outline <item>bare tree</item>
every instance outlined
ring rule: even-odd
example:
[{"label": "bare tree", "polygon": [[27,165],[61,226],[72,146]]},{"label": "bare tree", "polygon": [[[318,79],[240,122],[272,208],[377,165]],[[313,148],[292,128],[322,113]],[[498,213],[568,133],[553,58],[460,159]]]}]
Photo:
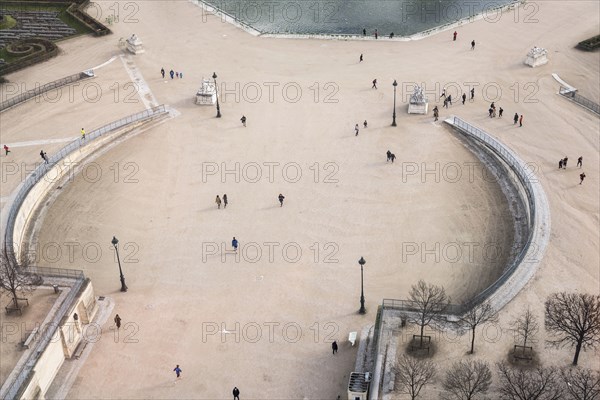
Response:
[{"label": "bare tree", "polygon": [[489,322],[496,322],[498,319],[497,311],[492,307],[490,303],[486,301],[470,310],[459,319],[458,323],[465,329],[469,329],[472,334],[471,346],[470,353],[473,354],[476,328],[481,324]]},{"label": "bare tree", "polygon": [[561,376],[565,384],[565,393],[570,399],[577,400],[594,400],[600,398],[600,374],[596,371],[589,369],[583,369],[565,368],[561,370]]},{"label": "bare tree", "polygon": [[3,249],[0,255],[0,289],[8,294],[12,299],[12,309],[19,309],[20,307],[18,302],[20,298],[19,295],[24,296],[33,290],[42,283],[42,279],[39,275],[30,273],[25,270],[25,266],[19,266],[15,260],[7,253],[6,249]]},{"label": "bare tree", "polygon": [[589,347],[595,348],[600,341],[600,295],[572,293],[561,292],[552,294],[545,302],[545,324],[546,328],[555,338],[548,341],[549,343],[558,347],[568,346],[575,346],[575,353],[572,365],[577,365],[581,349],[585,349]]},{"label": "bare tree", "polygon": [[433,320],[438,318],[448,307],[450,300],[443,287],[430,284],[426,284],[422,279],[417,284],[412,286],[409,297],[417,311],[417,315],[411,320],[420,326],[420,348],[423,344],[424,328],[430,324]]},{"label": "bare tree", "polygon": [[531,311],[529,307],[513,321],[512,325],[516,335],[519,340],[522,341],[522,346],[525,347],[527,346],[527,341],[534,338],[539,330],[539,326],[538,319]]},{"label": "bare tree", "polygon": [[463,360],[453,364],[451,368],[447,371],[443,386],[446,392],[441,397],[445,399],[469,400],[478,398],[478,395],[486,393],[491,385],[492,379],[492,375],[487,362],[476,360]]},{"label": "bare tree", "polygon": [[422,360],[403,355],[395,368],[396,381],[401,385],[401,393],[410,395],[412,400],[416,399],[423,388],[426,385],[435,377],[436,373],[435,365],[430,360]]},{"label": "bare tree", "polygon": [[558,371],[554,368],[546,368],[540,367],[533,369],[516,369],[510,368],[506,363],[497,363],[500,378],[499,391],[501,400],[557,400],[561,399],[563,394],[559,380]]}]

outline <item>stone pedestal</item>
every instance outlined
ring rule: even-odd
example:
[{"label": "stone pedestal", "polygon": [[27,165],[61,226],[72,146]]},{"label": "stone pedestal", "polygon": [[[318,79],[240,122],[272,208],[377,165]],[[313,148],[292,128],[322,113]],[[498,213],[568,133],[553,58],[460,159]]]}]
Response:
[{"label": "stone pedestal", "polygon": [[201,88],[197,91],[196,96],[196,105],[214,105],[216,102],[217,96],[215,88],[214,82],[212,82],[208,79],[203,79]]},{"label": "stone pedestal", "polygon": [[409,103],[408,112],[410,114],[427,114],[428,110],[428,100],[423,93],[422,88],[418,86],[416,86],[413,94],[411,95]]},{"label": "stone pedestal", "polygon": [[134,54],[140,54],[145,52],[142,41],[134,34],[131,37],[126,40],[126,46],[128,51]]},{"label": "stone pedestal", "polygon": [[548,62],[547,55],[547,50],[543,48],[540,48],[536,46],[530,50],[526,57],[525,64],[533,67],[537,67],[545,64]]}]

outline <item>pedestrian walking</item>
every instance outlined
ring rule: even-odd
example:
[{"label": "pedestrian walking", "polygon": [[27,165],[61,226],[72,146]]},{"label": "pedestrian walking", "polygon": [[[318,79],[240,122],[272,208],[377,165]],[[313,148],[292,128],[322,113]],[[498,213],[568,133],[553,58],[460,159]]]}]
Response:
[{"label": "pedestrian walking", "polygon": [[368,124],[366,119],[363,123],[364,128],[367,128]]},{"label": "pedestrian walking", "polygon": [[475,48],[475,40],[472,40],[471,45],[471,50],[474,50]]},{"label": "pedestrian walking", "polygon": [[338,345],[336,341],[333,341],[332,345],[330,346],[332,346],[332,350],[333,354],[337,354],[336,353],[338,350]]},{"label": "pedestrian walking", "polygon": [[375,35],[375,39],[378,39],[378,31],[376,28],[374,35]]},{"label": "pedestrian walking", "polygon": [[171,78],[172,80],[174,77],[174,71],[172,70],[171,69],[169,73]]},{"label": "pedestrian walking", "polygon": [[392,33],[391,31],[389,38],[392,39],[393,39],[394,35],[393,31]]},{"label": "pedestrian walking", "polygon": [[233,236],[232,242],[233,243],[231,243],[234,250],[235,251],[237,251],[238,245],[238,240],[234,237]]},{"label": "pedestrian walking", "polygon": [[160,70],[163,80],[165,76],[165,72],[164,68],[161,68],[161,72]]},{"label": "pedestrian walking", "polygon": [[443,107],[448,108],[448,99],[446,98],[444,98],[443,105]]},{"label": "pedestrian walking", "polygon": [[183,74],[181,71],[179,74],[179,78],[182,79],[183,78]]},{"label": "pedestrian walking", "polygon": [[452,99],[451,95],[448,95],[447,99],[449,104],[452,105]]},{"label": "pedestrian walking", "polygon": [[176,365],[176,366],[173,371],[176,373],[176,380],[177,380],[181,379],[181,375],[182,371],[179,365]]},{"label": "pedestrian walking", "polygon": [[438,121],[439,113],[439,111],[436,105],[433,110],[434,119],[434,123],[436,121]]},{"label": "pedestrian walking", "polygon": [[377,85],[377,79],[374,79],[372,82],[372,88],[378,89],[377,88],[376,83]]},{"label": "pedestrian walking", "polygon": [[586,175],[583,171],[580,175],[580,186],[584,180],[586,176]]},{"label": "pedestrian walking", "polygon": [[392,153],[390,156],[390,159],[393,164],[396,157],[395,154]]},{"label": "pedestrian walking", "polygon": [[387,161],[385,162],[389,162],[391,157],[392,152],[391,154],[390,150],[389,149],[386,153],[387,157]]},{"label": "pedestrian walking", "polygon": [[441,94],[440,97],[440,98],[444,97],[442,98],[446,98],[446,91],[447,90],[443,89]]},{"label": "pedestrian walking", "polygon": [[3,147],[5,152],[5,156],[6,156],[11,152],[8,146],[5,144]]},{"label": "pedestrian walking", "polygon": [[489,117],[492,118],[493,109],[491,107],[488,109]]},{"label": "pedestrian walking", "polygon": [[583,158],[581,155],[578,159],[577,164],[577,165],[580,169],[582,166],[582,162]]},{"label": "pedestrian walking", "polygon": [[456,41],[457,37],[457,33],[458,32],[454,31],[453,36],[453,41]]},{"label": "pedestrian walking", "polygon": [[523,116],[522,113],[519,119],[519,126],[522,127],[523,125]]},{"label": "pedestrian walking", "polygon": [[470,101],[474,101],[474,99],[475,91],[473,87],[470,92],[471,96],[470,97]]},{"label": "pedestrian walking", "polygon": [[178,79],[179,77],[179,72],[175,72],[175,75]]},{"label": "pedestrian walking", "polygon": [[82,140],[85,140],[85,134],[86,136],[84,128],[81,128],[81,136]]},{"label": "pedestrian walking", "polygon": [[42,149],[40,152],[40,154],[41,158],[46,162],[44,163],[49,163],[49,162],[46,152],[45,153]]},{"label": "pedestrian walking", "polygon": [[362,30],[363,33],[363,36],[366,36],[366,29],[363,28],[363,32]]},{"label": "pedestrian walking", "polygon": [[563,159],[559,160],[559,169],[562,169],[563,167]]},{"label": "pedestrian walking", "polygon": [[285,197],[280,193],[278,197],[278,199],[280,203],[280,207],[284,206],[283,205],[283,204]]},{"label": "pedestrian walking", "polygon": [[245,128],[246,126],[246,120],[247,120],[245,116],[243,115],[240,120],[242,123]]},{"label": "pedestrian walking", "polygon": [[566,155],[565,158],[563,160],[563,168],[566,169],[568,160],[568,158]]},{"label": "pedestrian walking", "polygon": [[118,331],[119,328],[120,330],[121,323],[121,319],[119,315],[117,313],[115,317],[114,316],[114,321]]},{"label": "pedestrian walking", "polygon": [[517,124],[517,123],[519,119],[518,113],[515,113],[514,118],[513,116],[513,121],[514,121],[513,125]]},{"label": "pedestrian walking", "polygon": [[359,61],[359,63],[363,61],[363,54],[360,54]]},{"label": "pedestrian walking", "polygon": [[502,118],[503,114],[503,110],[504,111],[502,107],[500,107],[499,110],[499,118]]},{"label": "pedestrian walking", "polygon": [[462,103],[464,106],[467,97],[465,93],[463,93],[462,98]]},{"label": "pedestrian walking", "polygon": [[234,387],[232,392],[233,394],[233,399],[236,400],[240,400],[239,396],[240,394],[240,392],[238,388],[236,387]]},{"label": "pedestrian walking", "polygon": [[358,136],[359,132],[359,126],[357,123],[355,126],[355,136]]},{"label": "pedestrian walking", "polygon": [[175,365],[177,366],[172,370],[176,373],[176,378],[175,383],[179,380],[181,379],[181,375],[182,371],[179,365]]},{"label": "pedestrian walking", "polygon": [[222,202],[220,197],[218,196],[220,195],[217,195],[215,201],[216,205],[217,204],[219,210]]},{"label": "pedestrian walking", "polygon": [[223,200],[224,210],[227,207],[228,203],[228,199],[226,194],[224,194],[223,196]]}]

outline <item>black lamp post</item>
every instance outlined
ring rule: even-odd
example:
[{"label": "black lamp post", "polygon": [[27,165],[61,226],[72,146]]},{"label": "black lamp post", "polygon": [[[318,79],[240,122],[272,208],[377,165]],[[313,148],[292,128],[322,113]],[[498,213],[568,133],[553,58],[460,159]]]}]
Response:
[{"label": "black lamp post", "polygon": [[218,97],[217,86],[216,78],[217,78],[216,72],[214,72],[212,76],[212,77],[214,81],[215,87],[216,103],[217,113],[216,117],[219,118],[221,118],[221,114],[220,109]]},{"label": "black lamp post", "polygon": [[393,115],[393,119],[392,126],[397,126],[396,121],[396,88],[398,84],[397,83],[395,79],[393,83],[394,91],[394,98]]},{"label": "black lamp post", "polygon": [[127,287],[125,283],[125,279],[122,270],[117,246],[118,242],[118,240],[114,235],[113,238],[111,242],[113,245],[115,249],[117,257],[120,275],[121,287],[121,292],[127,292]]},{"label": "black lamp post", "polygon": [[366,262],[362,256],[359,261],[358,261],[361,267],[361,296],[360,300],[361,306],[359,312],[361,314],[365,314],[366,310],[364,305],[365,301],[364,295],[363,276],[363,267]]}]

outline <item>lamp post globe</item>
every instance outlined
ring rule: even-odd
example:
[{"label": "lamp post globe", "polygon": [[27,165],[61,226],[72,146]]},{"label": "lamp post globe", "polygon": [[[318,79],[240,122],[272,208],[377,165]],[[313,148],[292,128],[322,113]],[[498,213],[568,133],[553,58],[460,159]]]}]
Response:
[{"label": "lamp post globe", "polygon": [[119,268],[120,276],[121,288],[121,292],[127,292],[128,288],[126,285],[125,280],[120,262],[120,259],[117,246],[119,241],[118,240],[114,235],[113,238],[111,242],[113,245],[115,249]]},{"label": "lamp post globe", "polygon": [[361,267],[361,295],[360,302],[361,306],[359,312],[360,314],[364,314],[366,313],[365,304],[364,306],[365,301],[364,294],[363,273],[363,267],[366,262],[362,256],[358,262]]},{"label": "lamp post globe", "polygon": [[221,114],[220,109],[218,97],[217,87],[217,83],[216,81],[217,77],[216,72],[213,72],[212,78],[213,78],[215,86],[215,90],[216,102],[217,113],[216,117],[219,118],[221,118]]},{"label": "lamp post globe", "polygon": [[396,121],[396,89],[397,85],[398,85],[396,80],[395,79],[393,83],[394,91],[394,96],[393,115],[393,119],[392,126],[397,126]]}]

